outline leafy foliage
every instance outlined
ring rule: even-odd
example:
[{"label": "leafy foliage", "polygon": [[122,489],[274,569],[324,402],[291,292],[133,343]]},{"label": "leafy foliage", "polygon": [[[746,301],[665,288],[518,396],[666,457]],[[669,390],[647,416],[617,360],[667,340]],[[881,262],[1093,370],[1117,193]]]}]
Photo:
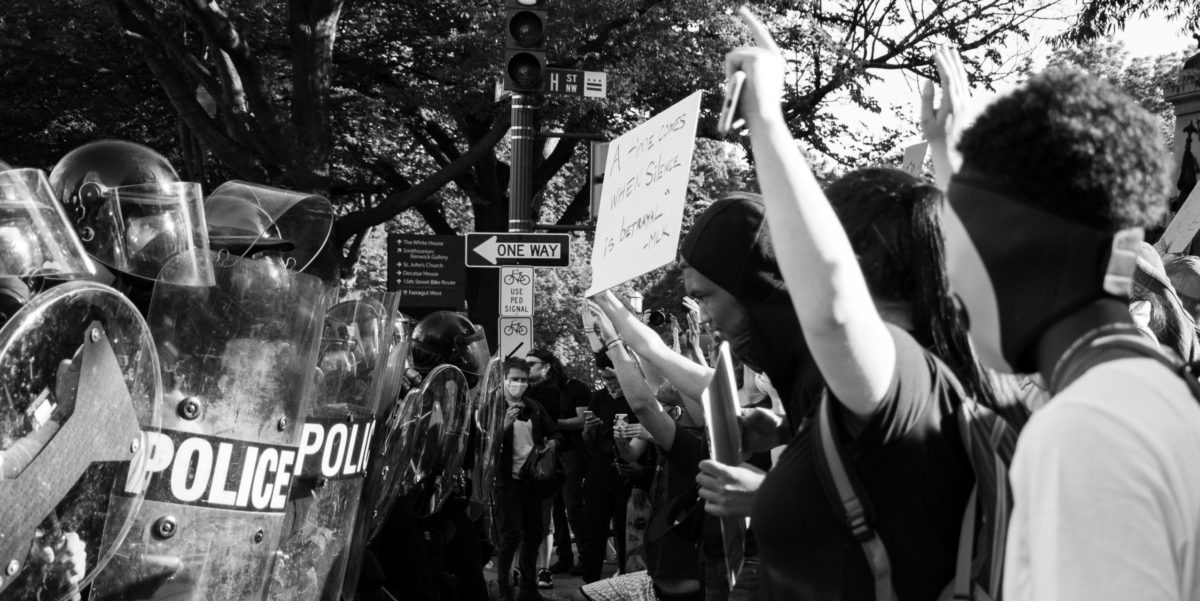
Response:
[{"label": "leafy foliage", "polygon": [[[450,233],[507,230],[510,106],[494,97],[492,82],[501,69],[505,12],[503,0],[108,0],[103,4],[78,0],[13,0],[0,17],[0,70],[7,93],[0,98],[0,159],[46,167],[78,144],[107,136],[132,139],[164,151],[185,176],[211,187],[232,177],[327,194],[337,209],[335,240],[343,258],[342,275],[359,287],[380,285],[384,231]],[[836,118],[834,105],[851,104],[876,113],[885,110],[866,91],[880,72],[901,70],[932,76],[930,43],[948,41],[964,51],[973,82],[986,84],[1012,69],[1005,48],[1052,0],[935,0],[880,3],[868,0],[831,3],[750,1],[790,54],[785,110],[794,136],[841,167],[877,162],[895,145],[899,129],[866,133]],[[730,0],[551,0],[548,56],[554,67],[606,71],[610,85],[607,100],[548,96],[542,98],[538,117],[541,128],[614,137],[696,90],[705,90],[687,220],[725,189],[753,185],[745,155],[714,141],[725,51],[749,41]],[[540,140],[534,168],[535,209],[542,223],[579,224],[587,221],[584,143]],[[570,334],[583,275],[561,270],[545,277],[538,341],[579,357],[579,333]],[[491,327],[495,320],[496,274],[473,269],[466,287],[472,320]],[[654,302],[673,307],[678,301],[677,278],[666,270],[634,282]],[[591,247],[581,234],[576,245]]]},{"label": "leafy foliage", "polygon": [[1181,30],[1200,34],[1200,5],[1190,0],[1086,0],[1070,27],[1060,36],[1061,41],[1078,44],[1085,44],[1100,41],[1115,34],[1124,28],[1129,17],[1146,17],[1154,13],[1164,14],[1171,20],[1177,23]]}]

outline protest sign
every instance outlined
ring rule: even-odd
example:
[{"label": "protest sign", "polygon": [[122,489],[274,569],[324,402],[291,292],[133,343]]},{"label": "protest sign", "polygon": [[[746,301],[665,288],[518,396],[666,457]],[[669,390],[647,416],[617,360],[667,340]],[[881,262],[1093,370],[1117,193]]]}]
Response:
[{"label": "protest sign", "polygon": [[923,168],[928,146],[928,142],[919,142],[906,147],[903,158],[902,169],[907,172],[917,177],[921,177],[923,173]]},{"label": "protest sign", "polygon": [[604,181],[592,257],[592,282],[586,296],[594,295],[673,261],[677,251],[702,92],[696,92],[610,143],[605,164]]},{"label": "protest sign", "polygon": [[[719,348],[713,377],[701,398],[709,440],[710,454],[713,460],[726,465],[737,466],[742,463],[741,427],[738,421],[739,399],[729,342],[722,342]],[[747,520],[732,515],[720,518],[727,573],[731,587],[735,584],[744,560],[744,549]]]},{"label": "protest sign", "polygon": [[1196,186],[1171,221],[1155,247],[1161,253],[1182,253],[1187,252],[1189,246],[1200,229],[1200,186]]}]

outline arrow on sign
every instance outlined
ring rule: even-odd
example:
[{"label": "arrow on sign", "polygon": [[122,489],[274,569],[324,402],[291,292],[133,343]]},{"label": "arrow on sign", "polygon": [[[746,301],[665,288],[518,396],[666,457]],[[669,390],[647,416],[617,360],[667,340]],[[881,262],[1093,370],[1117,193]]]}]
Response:
[{"label": "arrow on sign", "polygon": [[551,243],[543,242],[511,242],[499,243],[496,236],[491,236],[472,250],[493,265],[497,264],[497,258],[516,259],[554,259],[562,257],[563,244],[555,242]]}]

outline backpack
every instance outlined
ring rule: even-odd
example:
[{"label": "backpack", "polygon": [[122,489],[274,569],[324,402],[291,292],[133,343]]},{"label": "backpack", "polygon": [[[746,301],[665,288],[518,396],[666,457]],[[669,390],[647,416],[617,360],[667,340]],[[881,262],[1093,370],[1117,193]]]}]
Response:
[{"label": "backpack", "polygon": [[[954,381],[961,402],[954,413],[969,462],[976,476],[976,481],[963,514],[954,579],[939,596],[939,600],[972,601],[993,601],[1000,598],[1007,529],[1012,506],[1011,493],[1007,474],[1015,449],[1017,433],[1005,420],[987,408],[972,401]],[[892,586],[890,565],[885,547],[872,525],[873,510],[860,479],[851,471],[832,425],[832,401],[826,390],[817,412],[818,427],[814,429],[816,461],[823,489],[835,512],[842,518],[861,545],[874,576],[877,601],[896,601],[896,595]]]}]

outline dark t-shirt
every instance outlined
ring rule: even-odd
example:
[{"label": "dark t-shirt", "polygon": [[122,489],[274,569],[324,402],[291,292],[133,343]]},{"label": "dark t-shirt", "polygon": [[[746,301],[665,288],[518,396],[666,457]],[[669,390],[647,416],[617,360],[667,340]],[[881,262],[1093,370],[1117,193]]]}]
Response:
[{"label": "dark t-shirt", "polygon": [[613,427],[616,413],[626,414],[626,423],[637,423],[637,419],[624,396],[615,399],[605,387],[593,392],[588,408],[595,416],[603,422],[596,433],[588,449],[592,456],[591,462],[611,463],[617,456],[613,441]]},{"label": "dark t-shirt", "polygon": [[[592,392],[585,383],[573,378],[569,378],[561,385],[562,397],[561,395],[562,405],[559,417],[564,420],[578,417],[577,408],[586,409],[590,404]],[[580,430],[563,430],[564,435],[564,444],[563,451],[570,451],[584,448]]]},{"label": "dark t-shirt", "polygon": [[544,381],[536,385],[530,385],[526,391],[525,396],[533,399],[540,403],[550,416],[556,419],[560,416],[563,404],[562,392],[558,386],[548,381]]},{"label": "dark t-shirt", "polygon": [[[952,412],[960,402],[951,370],[902,330],[889,326],[896,347],[897,363],[891,387],[876,412],[853,438],[845,424],[858,420],[834,401],[835,424],[850,461],[847,469],[856,472],[874,509],[873,525],[887,548],[896,596],[907,601],[933,601],[953,577],[961,519],[974,479]],[[821,485],[813,452],[815,419],[806,419],[757,493],[752,515],[760,555],[774,600],[840,599],[846,601],[874,601],[874,579],[859,543],[836,515]]]}]

